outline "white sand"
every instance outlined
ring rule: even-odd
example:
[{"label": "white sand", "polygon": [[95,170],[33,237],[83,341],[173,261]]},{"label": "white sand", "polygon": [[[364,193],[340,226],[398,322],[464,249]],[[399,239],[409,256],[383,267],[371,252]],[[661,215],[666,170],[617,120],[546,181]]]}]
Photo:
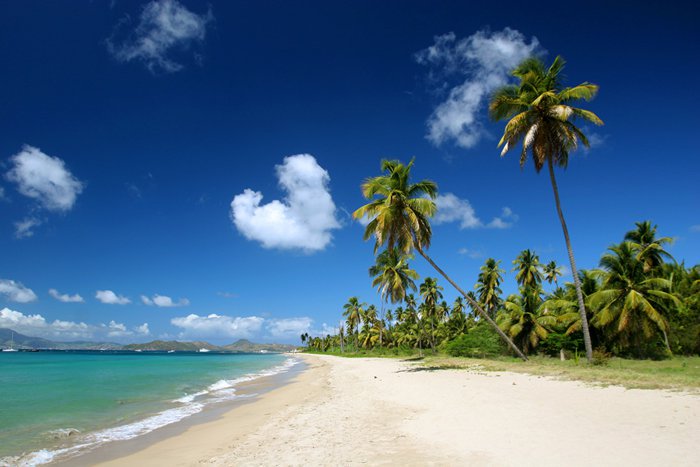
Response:
[{"label": "white sand", "polygon": [[107,464],[112,465],[347,465],[366,464],[419,465],[552,465],[667,466],[700,465],[700,397],[655,390],[627,390],[618,387],[598,388],[578,383],[512,373],[483,373],[454,370],[424,371],[413,363],[387,359],[346,359],[322,356],[304,356],[313,366],[290,384],[265,395],[255,402],[235,409],[216,421],[192,427],[182,434],[163,440],[138,452]]}]

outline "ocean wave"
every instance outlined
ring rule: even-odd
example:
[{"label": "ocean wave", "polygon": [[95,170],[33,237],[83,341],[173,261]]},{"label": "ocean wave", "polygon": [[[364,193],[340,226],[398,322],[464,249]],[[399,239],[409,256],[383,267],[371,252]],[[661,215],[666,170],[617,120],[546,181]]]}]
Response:
[{"label": "ocean wave", "polygon": [[79,435],[76,429],[54,430],[57,436],[65,438],[75,438],[80,440],[78,444],[68,447],[51,450],[44,449],[20,456],[13,456],[0,458],[0,467],[12,466],[23,467],[31,467],[48,463],[58,458],[67,458],[93,449],[108,442],[128,440],[148,433],[161,427],[175,423],[202,411],[208,403],[215,403],[243,396],[236,395],[235,386],[241,383],[250,381],[267,376],[271,376],[285,372],[301,361],[295,358],[288,358],[281,364],[266,370],[229,380],[220,380],[210,385],[207,389],[173,400],[181,406],[165,410],[157,414],[135,422],[82,435]]}]

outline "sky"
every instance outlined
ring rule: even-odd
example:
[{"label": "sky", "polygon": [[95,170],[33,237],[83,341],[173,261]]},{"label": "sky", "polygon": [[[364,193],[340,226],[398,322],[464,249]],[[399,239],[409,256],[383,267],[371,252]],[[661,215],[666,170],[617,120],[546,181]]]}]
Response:
[{"label": "sky", "polygon": [[[431,179],[440,186],[430,256],[464,287],[471,289],[485,258],[496,257],[506,271],[504,293],[517,291],[511,261],[526,247],[570,270],[548,176],[519,165],[519,150],[501,157],[497,144],[505,123],[489,121],[485,107],[494,88],[513,81],[508,71],[530,54],[551,62],[557,54],[566,58],[565,84],[594,83],[601,87],[595,100],[579,105],[598,113],[605,126],[585,127],[592,147],[572,153],[568,168],[557,172],[561,198],[579,268],[597,268],[600,256],[639,221],[652,220],[661,235],[675,238],[669,252],[688,265],[700,263],[700,160],[697,147],[697,53],[700,31],[682,6],[673,2],[591,3],[543,2],[527,8],[511,2],[393,1],[97,1],[0,1],[0,55],[4,72],[0,93],[0,327],[61,341],[145,342],[155,339],[205,340],[225,344],[244,337],[259,342],[298,342],[300,333],[324,334],[339,324],[343,305],[351,295],[381,307],[367,271],[373,262],[373,244],[362,240],[363,226],[350,216],[364,201],[359,187],[365,178],[379,175],[381,159],[415,160],[413,179]],[[423,278],[437,275],[419,256],[411,264]],[[457,295],[443,282],[445,299],[452,302]]]}]

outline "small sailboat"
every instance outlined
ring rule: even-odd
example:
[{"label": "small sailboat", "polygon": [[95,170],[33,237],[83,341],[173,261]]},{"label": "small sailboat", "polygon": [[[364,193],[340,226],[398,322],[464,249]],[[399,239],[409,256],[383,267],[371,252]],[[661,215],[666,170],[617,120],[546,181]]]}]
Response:
[{"label": "small sailboat", "polygon": [[168,350],[167,353],[173,353],[176,351],[174,350]]},{"label": "small sailboat", "polygon": [[200,353],[205,353],[210,352],[210,350],[205,348],[201,348],[197,351]]},{"label": "small sailboat", "polygon": [[11,339],[10,347],[6,349],[2,349],[3,352],[17,352],[17,349],[14,349],[14,332],[12,332]]}]

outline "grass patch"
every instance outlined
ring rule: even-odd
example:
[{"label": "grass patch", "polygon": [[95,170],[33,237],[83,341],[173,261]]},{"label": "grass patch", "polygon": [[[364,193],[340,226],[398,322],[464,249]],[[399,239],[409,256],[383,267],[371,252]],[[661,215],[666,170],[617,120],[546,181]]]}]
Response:
[{"label": "grass patch", "polygon": [[627,388],[646,389],[663,389],[685,391],[700,395],[700,357],[674,357],[669,359],[656,361],[648,360],[629,360],[615,357],[610,359],[606,366],[587,365],[584,360],[577,362],[573,360],[562,361],[554,358],[533,356],[526,362],[510,358],[476,359],[452,357],[439,355],[435,356],[428,355],[422,364],[430,368],[444,367],[488,371],[510,371],[567,380],[576,380],[598,385],[619,385]]}]

